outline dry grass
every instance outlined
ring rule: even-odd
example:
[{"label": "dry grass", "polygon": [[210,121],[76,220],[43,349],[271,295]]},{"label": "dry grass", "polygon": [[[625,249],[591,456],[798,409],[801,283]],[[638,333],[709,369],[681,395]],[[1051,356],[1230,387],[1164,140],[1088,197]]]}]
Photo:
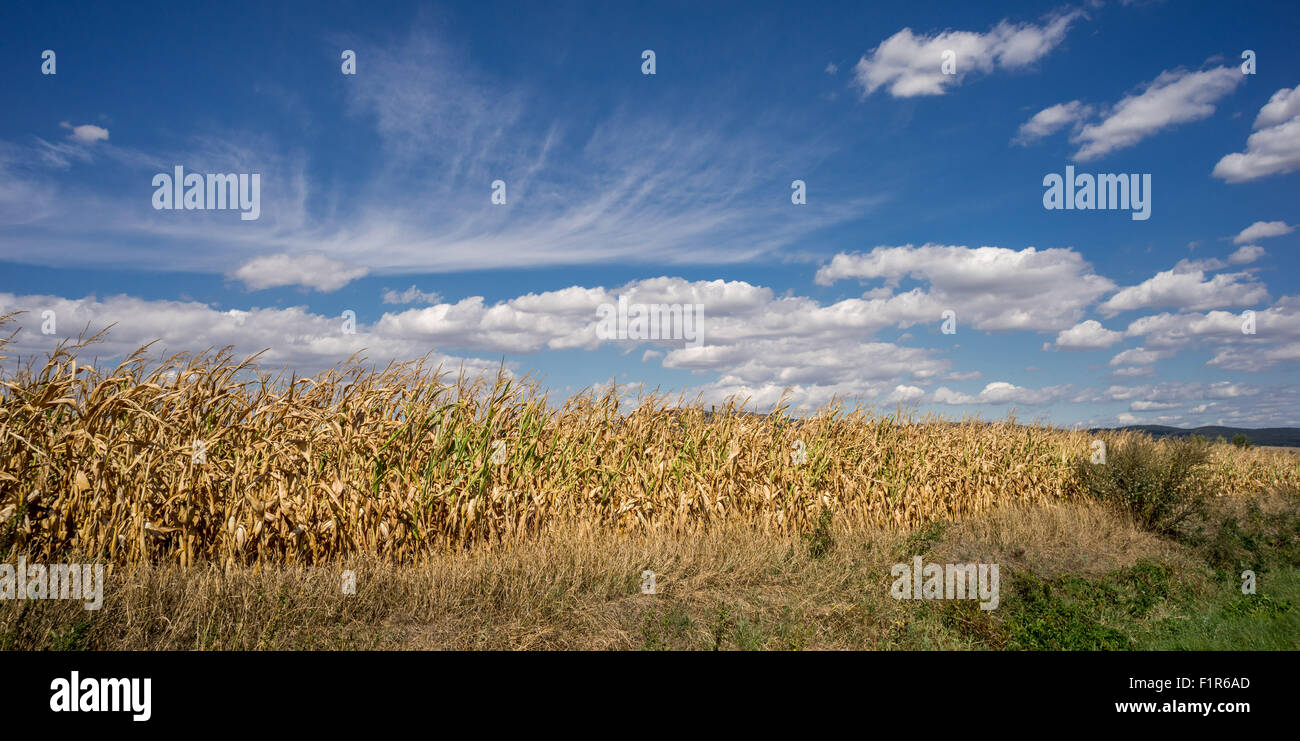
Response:
[{"label": "dry grass", "polygon": [[[1089,454],[1089,434],[1014,423],[912,419],[831,405],[810,417],[748,414],[743,403],[713,408],[648,394],[629,412],[614,394],[583,393],[555,406],[532,384],[507,378],[447,381],[447,374],[416,361],[371,371],[355,359],[310,379],[264,373],[253,359],[236,362],[227,351],[173,357],[150,364],[143,348],[112,370],[77,364],[80,343],[61,347],[42,362],[28,362],[0,379],[0,548],[55,562],[75,553],[114,564],[216,565],[228,570],[256,563],[311,564],[364,555],[384,563],[414,563],[487,543],[517,548],[548,532],[578,537],[607,533],[679,539],[737,525],[774,536],[774,543],[810,530],[825,508],[842,529],[906,531],[935,520],[959,521],[1004,507],[1065,501],[1073,497],[1072,463]],[[1220,492],[1247,494],[1300,484],[1300,465],[1282,453],[1217,449],[1211,475]],[[795,466],[791,456],[796,440],[806,444],[807,462]],[[494,463],[497,440],[505,457]]]},{"label": "dry grass", "polygon": [[1115,570],[1130,567],[1143,558],[1155,558],[1166,562],[1182,560],[1183,552],[1170,542],[1140,528],[1110,508],[1087,501],[1068,504],[1054,503],[1037,507],[1010,507],[993,513],[989,516],[956,524],[945,533],[944,544],[933,553],[937,562],[999,563],[1005,567],[1031,571],[1048,577],[1067,573],[1088,577],[1098,577]]},{"label": "dry grass", "polygon": [[[256,649],[524,649],[763,648],[769,649],[968,648],[964,638],[938,628],[929,605],[890,598],[891,565],[927,548],[927,561],[943,562],[950,554],[1023,552],[1003,562],[1003,594],[1011,594],[1012,566],[1045,574],[1078,561],[1100,571],[1130,565],[1138,558],[1178,558],[1165,544],[1137,530],[1125,518],[1097,508],[1047,505],[991,513],[951,529],[934,543],[922,546],[898,531],[835,529],[835,547],[822,558],[812,559],[799,539],[760,533],[749,527],[722,526],[708,535],[561,533],[539,537],[510,549],[486,546],[417,565],[397,567],[369,556],[311,567],[261,564],[223,572],[215,567],[183,569],[175,565],[145,565],[121,569],[109,579],[102,609],[91,614],[74,601],[0,602],[0,639],[8,648],[127,650]],[[640,575],[645,568],[656,572],[656,594],[640,593]],[[356,595],[344,595],[340,587],[343,568],[356,572]]]}]

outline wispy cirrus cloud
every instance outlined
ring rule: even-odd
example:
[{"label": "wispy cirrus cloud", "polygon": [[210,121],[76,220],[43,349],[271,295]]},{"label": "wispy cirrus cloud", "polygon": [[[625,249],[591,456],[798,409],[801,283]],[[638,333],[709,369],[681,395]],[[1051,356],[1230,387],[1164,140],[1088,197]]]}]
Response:
[{"label": "wispy cirrus cloud", "polygon": [[[363,177],[336,182],[317,176],[317,162],[293,141],[253,131],[210,132],[191,136],[172,150],[134,158],[112,154],[107,141],[38,143],[28,159],[44,158],[46,167],[117,166],[124,181],[142,183],[139,189],[91,194],[70,183],[34,175],[31,180],[52,192],[47,209],[25,219],[24,238],[0,238],[10,258],[50,265],[102,263],[124,268],[157,267],[234,276],[253,288],[293,284],[329,291],[358,276],[610,263],[729,264],[771,254],[824,228],[863,217],[888,200],[888,191],[861,190],[851,197],[815,198],[791,211],[789,183],[830,151],[815,139],[782,135],[798,123],[730,120],[721,108],[686,118],[617,110],[581,123],[540,120],[531,114],[536,94],[470,63],[456,47],[423,28],[374,46],[365,59],[366,77],[348,81],[347,107],[358,126],[372,126],[379,143],[377,157]],[[241,222],[222,212],[158,212],[150,208],[148,179],[179,164],[198,172],[259,172],[262,178],[262,218]],[[503,181],[507,202],[498,206],[490,200],[494,181]],[[318,267],[329,264],[351,266],[325,278]],[[273,276],[266,266],[279,266],[302,280]],[[782,137],[791,146],[772,148],[772,137]]]}]

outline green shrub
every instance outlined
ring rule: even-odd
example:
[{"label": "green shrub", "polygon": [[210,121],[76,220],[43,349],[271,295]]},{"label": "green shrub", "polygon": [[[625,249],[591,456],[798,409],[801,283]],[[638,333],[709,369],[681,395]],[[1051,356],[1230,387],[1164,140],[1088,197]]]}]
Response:
[{"label": "green shrub", "polygon": [[1284,600],[1276,600],[1264,595],[1244,595],[1237,598],[1223,608],[1222,612],[1226,615],[1240,617],[1276,617],[1290,612],[1295,609],[1291,602]]},{"label": "green shrub", "polygon": [[936,520],[914,531],[901,541],[895,549],[896,560],[903,561],[910,561],[914,556],[927,554],[934,545],[939,542],[950,523],[940,520]]},{"label": "green shrub", "polygon": [[1188,439],[1173,439],[1157,442],[1146,436],[1134,436],[1108,442],[1105,462],[1093,464],[1087,457],[1077,463],[1077,474],[1084,494],[1128,512],[1145,529],[1163,535],[1175,535],[1184,521],[1203,512],[1211,492],[1201,470],[1208,460],[1209,448],[1203,441]]},{"label": "green shrub", "polygon": [[833,515],[830,509],[824,508],[813,530],[809,533],[805,533],[803,537],[808,547],[810,556],[815,559],[820,559],[833,548],[834,542],[831,532],[832,519]]},{"label": "green shrub", "polygon": [[1242,449],[1247,449],[1253,446],[1249,438],[1245,434],[1239,433],[1234,435],[1231,442],[1235,446]]},{"label": "green shrub", "polygon": [[1235,580],[1246,569],[1262,573],[1274,566],[1289,568],[1300,567],[1300,506],[1294,503],[1265,511],[1255,499],[1234,506],[1224,503],[1209,507],[1203,516],[1189,526],[1180,540],[1194,549],[1215,571],[1218,576]]},{"label": "green shrub", "polygon": [[1013,650],[1126,650],[1134,647],[1132,639],[1123,632],[1104,624],[1097,619],[1098,607],[1074,592],[1082,592],[1082,596],[1095,600],[1113,596],[1113,589],[1104,596],[1089,593],[1090,582],[1077,577],[1052,580],[1044,580],[1029,572],[1017,573],[1013,582],[1015,595],[1009,602],[1004,620],[1008,639],[1006,647]]}]

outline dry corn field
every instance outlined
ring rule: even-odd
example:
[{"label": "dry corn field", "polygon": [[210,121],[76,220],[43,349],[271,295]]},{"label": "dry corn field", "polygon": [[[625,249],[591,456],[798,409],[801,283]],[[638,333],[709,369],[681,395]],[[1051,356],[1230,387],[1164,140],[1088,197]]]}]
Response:
[{"label": "dry corn field", "polygon": [[[372,370],[354,359],[309,379],[260,371],[253,358],[240,363],[227,351],[148,361],[143,348],[111,370],[77,362],[82,343],[64,346],[40,360],[7,365],[0,382],[0,546],[49,561],[80,553],[115,564],[312,563],[357,553],[400,564],[484,543],[506,547],[544,531],[645,531],[687,536],[721,525],[741,524],[780,534],[806,532],[827,509],[840,526],[912,528],[937,518],[961,519],[1011,503],[1040,503],[1074,497],[1073,463],[1089,454],[1090,434],[1019,424],[915,419],[832,406],[810,416],[749,413],[741,403],[708,409],[676,398],[646,395],[630,410],[613,394],[582,393],[555,405],[532,383],[505,376],[472,381],[412,362]],[[1300,484],[1300,468],[1286,455],[1217,447],[1212,474],[1220,491],[1232,495]]]}]

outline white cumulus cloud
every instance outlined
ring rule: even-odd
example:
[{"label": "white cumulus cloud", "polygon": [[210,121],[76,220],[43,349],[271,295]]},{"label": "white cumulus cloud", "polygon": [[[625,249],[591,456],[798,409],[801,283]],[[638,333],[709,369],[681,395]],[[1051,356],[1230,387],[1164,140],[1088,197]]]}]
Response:
[{"label": "white cumulus cloud", "polygon": [[873,280],[883,278],[890,287],[907,277],[929,282],[929,293],[916,292],[915,307],[919,312],[929,312],[928,319],[938,322],[943,310],[955,310],[960,327],[965,322],[978,329],[1026,329],[1063,330],[1080,321],[1085,307],[1115,288],[1114,282],[1096,273],[1077,251],[1057,248],[1038,251],[1034,246],[1019,250],[989,246],[976,248],[927,244],[919,247],[910,245],[893,247],[880,246],[865,254],[839,253],[816,273],[816,283],[826,286],[843,279]]},{"label": "white cumulus cloud", "polygon": [[86,124],[74,126],[67,122],[62,122],[60,125],[64,128],[71,130],[70,138],[82,144],[92,144],[98,141],[105,141],[109,139],[109,133],[107,129],[91,124]]},{"label": "white cumulus cloud", "polygon": [[1099,349],[1106,348],[1121,340],[1124,335],[1120,332],[1107,329],[1095,320],[1087,320],[1059,333],[1055,341],[1055,347],[1059,349]]},{"label": "white cumulus cloud", "polygon": [[1244,182],[1272,175],[1288,173],[1300,168],[1300,86],[1278,90],[1261,110],[1254,124],[1256,131],[1247,138],[1246,151],[1226,155],[1215,165],[1212,175],[1231,183]]},{"label": "white cumulus cloud", "polygon": [[294,285],[312,288],[324,292],[331,292],[368,273],[366,268],[349,265],[317,253],[300,254],[276,254],[254,258],[235,270],[232,276],[253,290]]},{"label": "white cumulus cloud", "polygon": [[1153,307],[1174,307],[1185,310],[1201,310],[1232,306],[1247,306],[1267,301],[1269,297],[1266,287],[1246,272],[1219,274],[1207,279],[1203,270],[1176,270],[1163,271],[1138,285],[1123,288],[1099,306],[1099,311],[1106,316],[1113,316],[1124,311]]},{"label": "white cumulus cloud", "polygon": [[1013,143],[1025,144],[1055,133],[1065,127],[1076,123],[1091,115],[1092,108],[1077,100],[1051,106],[1038,112],[1020,127]]},{"label": "white cumulus cloud", "polygon": [[[1061,43],[1074,20],[1083,15],[1077,11],[1057,15],[1040,25],[1002,21],[985,33],[966,31],[946,31],[931,35],[917,35],[909,27],[897,32],[861,58],[854,67],[854,81],[865,97],[884,86],[894,98],[944,94],[947,88],[958,84],[967,75],[975,72],[988,74],[998,70],[1012,70],[1024,68],[1044,57]],[[946,51],[953,51],[956,69],[955,74],[943,74],[942,65]]]},{"label": "white cumulus cloud", "polygon": [[1114,105],[1099,122],[1085,125],[1071,138],[1080,147],[1074,156],[1081,161],[1093,159],[1134,144],[1164,129],[1180,124],[1207,118],[1215,112],[1215,104],[1242,83],[1243,76],[1236,67],[1220,67],[1197,72],[1166,70],[1144,87],[1140,93],[1127,96]]},{"label": "white cumulus cloud", "polygon": [[1294,227],[1289,225],[1284,221],[1258,221],[1243,229],[1233,240],[1235,244],[1251,243],[1260,239],[1285,235],[1294,231]]}]

